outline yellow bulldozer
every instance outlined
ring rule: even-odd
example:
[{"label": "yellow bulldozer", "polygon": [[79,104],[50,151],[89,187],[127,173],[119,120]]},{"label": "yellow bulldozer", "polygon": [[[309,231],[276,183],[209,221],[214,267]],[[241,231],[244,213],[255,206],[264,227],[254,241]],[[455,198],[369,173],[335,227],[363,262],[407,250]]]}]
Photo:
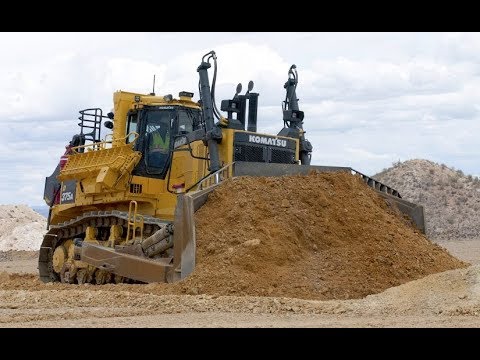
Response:
[{"label": "yellow bulldozer", "polygon": [[[253,82],[248,83],[248,89],[243,95],[240,83],[232,99],[222,100],[220,112],[215,103],[215,86],[217,74],[217,58],[214,51],[204,55],[197,70],[199,77],[199,101],[193,101],[193,92],[181,91],[176,99],[170,94],[158,97],[154,92],[145,94],[117,91],[113,95],[114,110],[105,116],[100,108],[82,109],[79,118],[80,133],[73,136],[54,172],[45,181],[44,199],[50,207],[47,230],[40,249],[38,267],[41,280],[45,282],[60,281],[65,283],[174,282],[187,277],[195,269],[195,229],[194,214],[206,201],[210,192],[224,180],[239,176],[277,176],[308,173],[312,171],[346,171],[359,176],[387,200],[410,217],[419,229],[424,231],[423,208],[402,199],[397,191],[349,167],[310,166],[312,146],[306,138],[303,127],[304,113],[300,110],[296,92],[298,75],[295,65],[290,67],[285,85],[286,96],[282,104],[283,128],[275,135],[257,133],[258,93],[253,92]],[[101,139],[102,125],[113,131]],[[208,71],[214,65],[211,85]]]}]

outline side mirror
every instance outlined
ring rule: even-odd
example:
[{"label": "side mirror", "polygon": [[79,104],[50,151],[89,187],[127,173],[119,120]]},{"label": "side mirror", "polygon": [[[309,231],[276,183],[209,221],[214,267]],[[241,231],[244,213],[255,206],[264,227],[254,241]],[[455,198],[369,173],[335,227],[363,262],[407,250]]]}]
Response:
[{"label": "side mirror", "polygon": [[236,92],[234,97],[235,97],[241,92],[242,88],[242,85],[243,84],[239,83],[236,88]]}]

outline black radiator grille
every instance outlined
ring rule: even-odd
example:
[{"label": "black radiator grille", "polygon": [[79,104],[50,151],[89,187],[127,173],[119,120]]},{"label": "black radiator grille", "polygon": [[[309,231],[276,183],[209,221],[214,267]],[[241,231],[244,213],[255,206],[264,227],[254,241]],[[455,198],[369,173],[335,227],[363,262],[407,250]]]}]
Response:
[{"label": "black radiator grille", "polygon": [[292,164],[295,163],[295,151],[288,149],[282,149],[274,147],[268,146],[261,146],[242,144],[236,143],[235,148],[234,161],[260,162]]},{"label": "black radiator grille", "polygon": [[284,150],[272,148],[271,149],[270,163],[278,163],[291,164],[295,163],[295,154],[293,151],[289,150]]},{"label": "black radiator grille", "polygon": [[265,162],[264,147],[259,146],[245,145],[235,145],[235,161],[240,161],[261,162]]},{"label": "black radiator grille", "polygon": [[235,133],[234,140],[234,147],[235,151],[233,157],[234,157],[233,161],[258,162],[270,163],[291,164],[297,163],[295,157],[297,145],[297,141],[293,138],[274,136],[240,131]]}]

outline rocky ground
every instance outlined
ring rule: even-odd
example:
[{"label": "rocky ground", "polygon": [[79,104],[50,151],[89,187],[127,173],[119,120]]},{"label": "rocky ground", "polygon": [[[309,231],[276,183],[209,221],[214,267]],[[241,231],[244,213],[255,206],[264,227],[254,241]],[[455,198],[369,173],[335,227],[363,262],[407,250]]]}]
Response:
[{"label": "rocky ground", "polygon": [[[354,300],[305,300],[283,297],[188,295],[156,295],[152,285],[82,285],[42,284],[37,280],[35,254],[22,254],[18,257],[13,253],[0,261],[0,327],[480,327],[480,265],[475,265],[465,268],[438,273],[389,289],[381,293]],[[469,240],[470,250],[465,252],[465,245],[457,246],[458,242],[453,241],[446,243],[449,251],[459,256],[468,252],[468,260],[480,264],[480,240]],[[22,275],[17,273],[19,266],[27,272]]]},{"label": "rocky ground", "polygon": [[435,241],[445,241],[453,239],[459,239],[480,238],[480,232],[480,179],[471,175],[466,175],[460,170],[448,167],[445,165],[422,159],[416,159],[397,163],[372,177],[398,190],[404,199],[423,205],[426,219],[427,236]]}]

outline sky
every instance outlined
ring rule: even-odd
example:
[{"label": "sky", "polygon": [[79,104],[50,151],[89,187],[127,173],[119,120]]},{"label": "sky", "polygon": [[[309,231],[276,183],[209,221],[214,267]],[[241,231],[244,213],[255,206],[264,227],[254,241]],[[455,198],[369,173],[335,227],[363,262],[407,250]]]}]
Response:
[{"label": "sky", "polygon": [[241,82],[245,92],[249,79],[255,82],[254,92],[259,92],[258,132],[277,134],[283,126],[281,104],[285,97],[284,85],[290,65],[296,64],[299,76],[297,91],[300,108],[305,112],[304,127],[307,139],[313,144],[312,165],[349,166],[367,175],[374,175],[394,162],[417,158],[443,163],[467,174],[480,175],[480,33],[238,33],[0,33],[0,48],[5,49],[4,56],[0,57],[0,124],[4,138],[0,143],[0,204],[43,205],[44,179],[52,173],[72,136],[78,132],[78,110],[100,106],[106,113],[112,109],[113,92],[119,90],[146,93],[151,92],[153,75],[156,75],[156,94],[177,94],[182,90],[195,92],[194,100],[198,100],[198,74],[196,70],[204,54],[214,49],[218,59],[216,99],[218,108],[221,100],[233,97],[237,83]]}]

